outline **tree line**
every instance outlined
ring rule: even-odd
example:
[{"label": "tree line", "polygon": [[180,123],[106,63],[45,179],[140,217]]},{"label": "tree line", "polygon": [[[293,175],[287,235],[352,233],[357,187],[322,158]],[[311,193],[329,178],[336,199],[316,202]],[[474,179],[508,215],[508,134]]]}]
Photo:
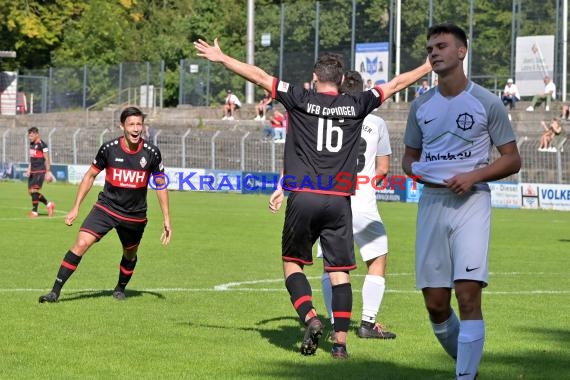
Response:
[{"label": "tree line", "polygon": [[[1,61],[2,70],[17,70],[90,65],[95,66],[116,64],[124,62],[165,61],[165,106],[175,106],[178,100],[179,63],[181,59],[196,58],[192,42],[201,37],[209,41],[218,36],[226,53],[242,60],[246,57],[246,0],[43,0],[0,0],[0,50],[15,50],[18,57]],[[278,75],[281,28],[283,24],[283,44],[288,70],[283,70],[283,77],[292,82],[300,82],[310,78],[316,39],[315,32],[318,26],[318,50],[349,53],[352,34],[352,0],[322,0],[317,3],[312,0],[255,0],[255,63],[274,75]],[[513,2],[517,4],[517,36],[557,34],[557,14],[562,0],[525,1],[515,0],[474,0],[473,35],[472,75],[510,75]],[[429,21],[429,0],[406,0],[402,2],[401,49],[401,72],[413,68],[425,59],[425,36]],[[356,42],[389,41],[394,19],[394,0],[355,0]],[[432,23],[451,21],[468,30],[470,26],[470,1],[440,0],[433,2]],[[239,86],[239,79],[228,74],[215,80]],[[271,34],[271,48],[261,46],[261,34]]]}]

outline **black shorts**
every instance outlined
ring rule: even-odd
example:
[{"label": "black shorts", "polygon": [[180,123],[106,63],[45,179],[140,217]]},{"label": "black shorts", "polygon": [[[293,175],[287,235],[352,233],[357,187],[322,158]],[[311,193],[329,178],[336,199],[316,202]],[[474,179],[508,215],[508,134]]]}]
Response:
[{"label": "black shorts", "polygon": [[282,239],[282,260],[296,262],[302,265],[313,265],[312,250],[314,244],[319,237],[323,248],[324,256],[324,271],[349,271],[356,268],[353,239],[352,216],[349,196],[341,196],[311,193],[307,192],[291,192],[288,197]]},{"label": "black shorts", "polygon": [[45,172],[39,172],[35,173],[31,173],[28,178],[28,189],[36,189],[38,190],[42,188],[43,183],[45,179]]},{"label": "black shorts", "polygon": [[96,204],[84,221],[79,231],[86,232],[96,237],[98,241],[112,229],[115,228],[124,249],[128,249],[133,248],[139,245],[141,240],[147,223],[147,219],[133,218],[129,218],[119,215]]}]

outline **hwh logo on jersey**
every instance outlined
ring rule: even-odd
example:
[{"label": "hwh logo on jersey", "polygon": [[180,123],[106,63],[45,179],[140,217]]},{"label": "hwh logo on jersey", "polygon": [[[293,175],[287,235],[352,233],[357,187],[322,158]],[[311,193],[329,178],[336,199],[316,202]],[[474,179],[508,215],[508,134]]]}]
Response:
[{"label": "hwh logo on jersey", "polygon": [[148,178],[148,171],[141,171],[124,169],[116,168],[107,168],[106,180],[114,186],[118,187],[127,188],[138,188],[147,186]]}]

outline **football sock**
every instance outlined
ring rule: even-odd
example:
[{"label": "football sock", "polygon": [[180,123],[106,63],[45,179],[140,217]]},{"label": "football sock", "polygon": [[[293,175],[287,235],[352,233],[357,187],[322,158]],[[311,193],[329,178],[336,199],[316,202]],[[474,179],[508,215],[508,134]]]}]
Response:
[{"label": "football sock", "polygon": [[137,262],[137,257],[132,261],[128,260],[126,257],[122,256],[119,269],[119,278],[116,289],[117,288],[123,291],[127,285],[131,278],[134,272]]},{"label": "football sock", "polygon": [[293,306],[297,312],[302,323],[305,324],[306,320],[317,315],[313,311],[314,307],[312,303],[312,291],[309,283],[304,273],[297,272],[292,274],[286,279],[285,284],[290,296]]},{"label": "football sock", "polygon": [[65,255],[62,262],[60,267],[54,284],[52,290],[54,292],[59,296],[61,290],[65,283],[75,271],[80,262],[83,257],[75,255],[72,251],[68,251]]},{"label": "football sock", "polygon": [[48,201],[43,195],[44,194],[38,193],[37,192],[38,196],[38,201],[44,203],[42,204],[47,205]]},{"label": "football sock", "polygon": [[39,197],[39,193],[35,192],[33,192],[32,194],[31,192],[32,204],[32,211],[37,212],[38,210]]},{"label": "football sock", "polygon": [[365,278],[362,290],[362,300],[363,304],[362,315],[362,321],[373,323],[376,321],[376,317],[379,311],[385,290],[385,277],[374,275],[366,275]]},{"label": "football sock", "polygon": [[458,350],[456,368],[457,379],[474,379],[478,369],[482,356],[485,337],[485,324],[483,320],[462,320],[460,324],[458,342]]},{"label": "football sock", "polygon": [[332,309],[335,323],[334,324],[334,328],[335,332],[341,331],[342,332],[347,332],[349,328],[352,309],[352,291],[350,282],[332,286]]},{"label": "football sock", "polygon": [[458,340],[460,325],[459,319],[455,313],[452,308],[451,314],[447,321],[440,324],[432,323],[432,327],[435,335],[438,340],[447,353],[453,358],[456,359],[457,357],[458,345]]},{"label": "football sock", "polygon": [[323,296],[326,309],[332,325],[334,325],[334,319],[332,311],[332,288],[328,272],[324,272],[321,279]]}]

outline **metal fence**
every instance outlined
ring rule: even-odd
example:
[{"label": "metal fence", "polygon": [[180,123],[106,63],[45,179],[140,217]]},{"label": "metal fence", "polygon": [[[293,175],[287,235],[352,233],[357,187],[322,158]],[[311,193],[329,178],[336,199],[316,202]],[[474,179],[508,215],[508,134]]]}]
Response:
[{"label": "metal fence", "polygon": [[[270,172],[277,172],[281,170],[284,144],[264,139],[260,131],[204,130],[197,128],[176,130],[157,130],[153,140],[162,152],[164,164],[168,167]],[[564,141],[555,152],[538,152],[539,135],[519,137],[518,144],[523,162],[521,172],[506,179],[513,182],[561,184],[570,182],[570,143]],[[101,143],[120,135],[119,130],[74,128],[55,128],[43,128],[44,133],[42,137],[50,149],[50,158],[54,164],[90,164],[95,156]],[[1,144],[0,163],[18,163],[27,162],[29,143],[26,130],[22,128],[0,128]],[[393,131],[390,138],[392,147],[391,174],[402,175],[401,158],[404,152],[403,135],[401,131]],[[499,155],[494,149],[493,160]]]},{"label": "metal fence", "polygon": [[18,76],[18,91],[27,95],[29,113],[41,113],[83,109],[83,110],[100,109],[112,104],[116,105],[131,104],[146,108],[163,107],[165,61],[152,62],[121,63],[117,65],[103,66],[85,66],[78,68],[50,68],[43,70],[22,70]]}]

